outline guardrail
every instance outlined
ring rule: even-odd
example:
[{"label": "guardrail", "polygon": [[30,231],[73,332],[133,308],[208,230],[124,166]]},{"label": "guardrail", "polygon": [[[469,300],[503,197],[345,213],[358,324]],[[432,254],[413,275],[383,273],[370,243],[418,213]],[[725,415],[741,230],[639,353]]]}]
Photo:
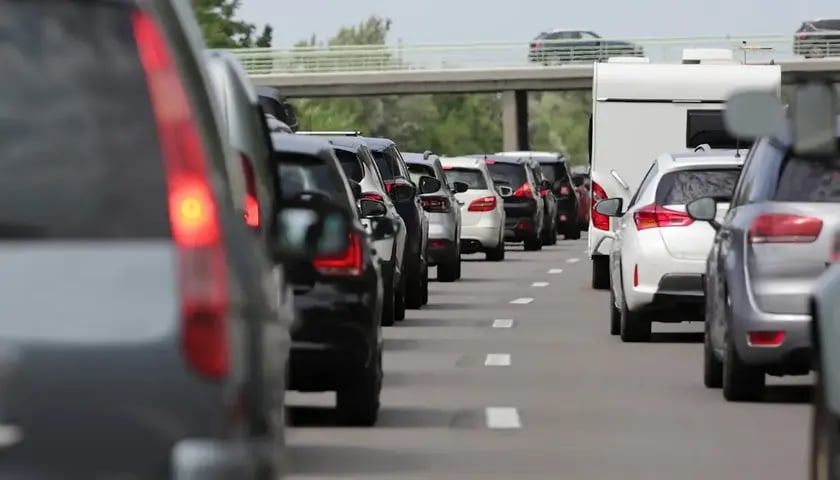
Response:
[{"label": "guardrail", "polygon": [[645,39],[601,39],[597,42],[585,43],[573,40],[530,42],[505,42],[473,44],[325,46],[278,49],[235,49],[230,51],[238,57],[248,73],[255,76],[313,73],[366,72],[507,68],[539,68],[544,66],[597,61],[614,56],[646,56],[653,62],[680,63],[684,48],[731,49],[735,60],[754,62],[780,61],[809,58],[840,57],[840,36],[809,34],[805,39],[792,36],[708,37],[696,37]]}]

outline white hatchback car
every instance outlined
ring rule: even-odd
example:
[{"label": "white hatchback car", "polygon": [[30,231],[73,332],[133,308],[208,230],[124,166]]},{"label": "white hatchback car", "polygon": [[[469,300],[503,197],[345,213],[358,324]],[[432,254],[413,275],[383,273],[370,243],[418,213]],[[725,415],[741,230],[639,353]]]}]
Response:
[{"label": "white hatchback car", "polygon": [[689,153],[663,154],[654,161],[625,210],[620,198],[601,200],[595,209],[619,222],[610,254],[611,292],[611,311],[610,332],[614,335],[620,334],[622,341],[649,341],[651,333],[651,322],[703,321],[704,292],[703,283],[707,257],[716,233],[708,223],[695,221],[686,214],[685,205],[698,198],[711,197],[717,198],[719,220],[725,215],[747,150],[711,150],[698,147],[698,151]]},{"label": "white hatchback car", "polygon": [[485,252],[488,261],[502,261],[505,256],[504,231],[505,223],[504,197],[512,195],[512,188],[505,186],[496,186],[483,159],[464,157],[442,157],[440,160],[449,183],[462,182],[468,185],[468,191],[455,194],[461,209],[461,254]]}]

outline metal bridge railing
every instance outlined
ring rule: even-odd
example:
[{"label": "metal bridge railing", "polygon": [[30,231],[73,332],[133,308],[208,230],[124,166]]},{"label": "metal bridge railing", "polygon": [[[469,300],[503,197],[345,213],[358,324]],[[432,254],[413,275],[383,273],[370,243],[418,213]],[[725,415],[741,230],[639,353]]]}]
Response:
[{"label": "metal bridge railing", "polygon": [[530,68],[597,61],[616,56],[646,56],[653,62],[680,63],[684,49],[691,48],[731,49],[735,60],[754,62],[782,61],[807,58],[840,57],[840,36],[810,34],[807,38],[801,39],[790,36],[712,37],[696,37],[649,39],[600,39],[598,43],[584,44],[579,41],[544,41],[536,46],[535,41],[470,44],[329,46],[274,49],[236,49],[230,51],[238,57],[248,73],[254,76],[269,75],[289,75],[309,73],[370,72],[510,68]]}]

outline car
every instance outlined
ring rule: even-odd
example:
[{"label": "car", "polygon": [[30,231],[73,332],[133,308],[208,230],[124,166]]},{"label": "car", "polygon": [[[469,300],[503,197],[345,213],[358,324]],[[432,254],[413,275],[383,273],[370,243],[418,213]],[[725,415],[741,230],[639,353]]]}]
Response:
[{"label": "car", "polygon": [[483,159],[464,157],[441,157],[440,161],[448,182],[454,186],[459,183],[467,184],[467,191],[456,193],[456,197],[461,210],[461,230],[460,253],[465,254],[484,252],[488,261],[502,261],[505,257],[505,213],[504,198],[512,195],[513,191],[509,186],[495,184],[488,168]]},{"label": "car", "polygon": [[[241,209],[242,192],[234,188],[229,165],[240,165],[225,139],[203,63],[201,35],[189,2],[162,0],[136,2],[103,0],[56,2],[4,2],[4,66],[0,76],[11,95],[1,95],[4,134],[0,140],[4,216],[2,314],[0,329],[3,452],[0,461],[0,478],[184,478],[275,478],[284,472],[282,398],[288,331],[278,311],[272,265],[258,254]],[[339,237],[321,251],[329,253],[346,243],[344,218],[329,207],[288,204],[266,213],[276,221],[272,257],[286,261],[308,257],[324,239],[323,224],[329,219]],[[284,240],[308,232],[313,245]]]},{"label": "car", "polygon": [[838,466],[835,460],[840,453],[840,398],[840,373],[837,369],[840,364],[838,344],[840,337],[840,309],[838,303],[840,297],[840,232],[835,231],[832,252],[832,263],[816,284],[809,305],[812,321],[811,337],[813,368],[815,372],[815,379],[813,392],[810,452],[810,480],[824,480],[838,477]]},{"label": "car", "polygon": [[[334,146],[334,151],[345,174],[351,182],[351,186],[358,185],[357,197],[375,200],[383,203],[386,207],[386,217],[394,223],[395,234],[374,240],[374,246],[376,250],[384,285],[384,301],[382,323],[385,327],[405,319],[405,293],[403,271],[407,234],[405,224],[390,196],[370,150],[365,142],[359,136],[360,132],[339,132],[335,131],[303,132],[297,134],[314,135],[324,137]],[[362,217],[362,222],[370,230],[372,220]],[[427,290],[423,302],[428,302]]]},{"label": "car", "polygon": [[709,222],[717,231],[708,259],[705,277],[706,309],[704,353],[704,384],[710,388],[723,388],[723,396],[730,401],[759,400],[763,395],[766,375],[804,375],[809,373],[811,364],[811,319],[809,299],[815,285],[830,259],[835,232],[840,225],[840,181],[840,171],[836,163],[815,161],[794,154],[791,149],[792,133],[789,125],[775,136],[758,139],[749,152],[725,219],[717,220],[712,213],[717,200],[707,197],[698,199],[688,205],[687,212],[692,218]]},{"label": "car", "polygon": [[435,178],[440,182],[440,187],[437,191],[421,195],[421,201],[429,222],[429,234],[427,258],[431,266],[437,266],[437,280],[443,282],[452,282],[458,280],[461,276],[460,242],[461,238],[461,210],[456,194],[466,192],[469,186],[461,182],[453,183],[451,187],[445,175],[439,156],[428,151],[423,153],[404,153],[403,155],[413,182],[419,185],[424,176]]},{"label": "car", "polygon": [[274,87],[262,86],[257,86],[255,89],[262,107],[266,114],[270,114],[288,127],[294,132],[297,132],[299,128],[299,122],[297,112],[294,106],[288,102],[288,97],[282,94],[280,90]]},{"label": "car", "polygon": [[275,133],[279,132],[288,133],[294,133],[292,129],[288,125],[283,122],[279,120],[273,115],[269,114],[265,114],[267,124],[270,132]]},{"label": "car", "polygon": [[621,337],[625,343],[651,340],[651,322],[703,321],[704,298],[702,280],[706,265],[706,259],[714,237],[714,230],[709,224],[692,220],[685,211],[687,204],[700,197],[716,197],[722,215],[731,196],[743,163],[745,150],[711,150],[688,153],[662,154],[652,163],[640,186],[625,209],[622,197],[603,200],[596,205],[596,210],[603,215],[618,219],[619,224],[609,257],[611,274],[610,303],[610,333]]},{"label": "car", "polygon": [[412,181],[407,167],[398,146],[391,139],[370,137],[360,137],[366,144],[372,153],[379,172],[385,183],[388,192],[406,226],[407,237],[402,275],[404,282],[406,308],[417,309],[421,307],[428,296],[428,263],[426,257],[429,227],[429,223],[422,206],[421,195],[437,191],[439,187],[434,181],[416,186]]},{"label": "car", "polygon": [[346,250],[337,255],[317,258],[311,262],[299,262],[287,268],[290,281],[294,284],[294,301],[296,309],[296,321],[292,328],[292,344],[289,363],[289,389],[307,392],[336,391],[336,410],[341,421],[349,425],[372,426],[377,421],[383,376],[382,363],[383,336],[382,331],[383,286],[378,263],[367,231],[360,221],[360,209],[366,217],[376,210],[378,228],[373,229],[374,238],[389,236],[381,233],[382,224],[394,228],[384,216],[385,206],[380,202],[362,198],[358,207],[349,183],[333,151],[333,145],[323,138],[279,133],[272,134],[281,183],[280,191],[284,201],[310,197],[321,197],[337,204],[353,217],[349,243]]},{"label": "car", "polygon": [[505,241],[514,242],[523,242],[525,251],[537,251],[542,249],[542,232],[546,221],[544,203],[543,199],[538,193],[540,188],[538,181],[529,165],[530,161],[526,159],[501,155],[476,155],[472,157],[482,159],[490,171],[494,184],[512,187],[513,194],[504,198],[505,220]]},{"label": "car", "polygon": [[529,61],[546,65],[576,62],[598,62],[606,60],[611,57],[644,57],[644,51],[642,47],[629,42],[603,39],[597,34],[589,30],[573,29],[555,29],[550,31],[540,33],[535,39],[530,42],[528,57]]},{"label": "car", "polygon": [[566,158],[562,153],[556,152],[503,152],[502,154],[513,156],[528,156],[539,163],[542,174],[547,182],[541,191],[545,192],[542,196],[548,200],[554,200],[545,203],[551,206],[549,218],[553,219],[553,225],[554,235],[547,235],[543,243],[547,245],[556,243],[556,234],[561,234],[567,239],[580,239],[579,214],[579,199],[569,171]]},{"label": "car", "polygon": [[578,222],[580,231],[585,231],[588,229],[589,219],[589,212],[591,199],[590,196],[590,180],[588,174],[572,174],[572,181],[576,191],[578,207]]},{"label": "car", "polygon": [[812,58],[835,57],[840,56],[840,19],[816,19],[803,22],[797,30],[794,40],[793,49],[795,54],[804,56],[806,58]]}]

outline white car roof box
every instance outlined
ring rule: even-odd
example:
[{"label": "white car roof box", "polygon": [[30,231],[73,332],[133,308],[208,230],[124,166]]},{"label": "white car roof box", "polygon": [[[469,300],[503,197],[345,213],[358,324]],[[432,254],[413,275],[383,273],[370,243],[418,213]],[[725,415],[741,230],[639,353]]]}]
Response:
[{"label": "white car roof box", "polygon": [[682,64],[730,64],[737,63],[734,59],[733,51],[731,49],[713,48],[690,48],[683,50],[682,59]]}]

